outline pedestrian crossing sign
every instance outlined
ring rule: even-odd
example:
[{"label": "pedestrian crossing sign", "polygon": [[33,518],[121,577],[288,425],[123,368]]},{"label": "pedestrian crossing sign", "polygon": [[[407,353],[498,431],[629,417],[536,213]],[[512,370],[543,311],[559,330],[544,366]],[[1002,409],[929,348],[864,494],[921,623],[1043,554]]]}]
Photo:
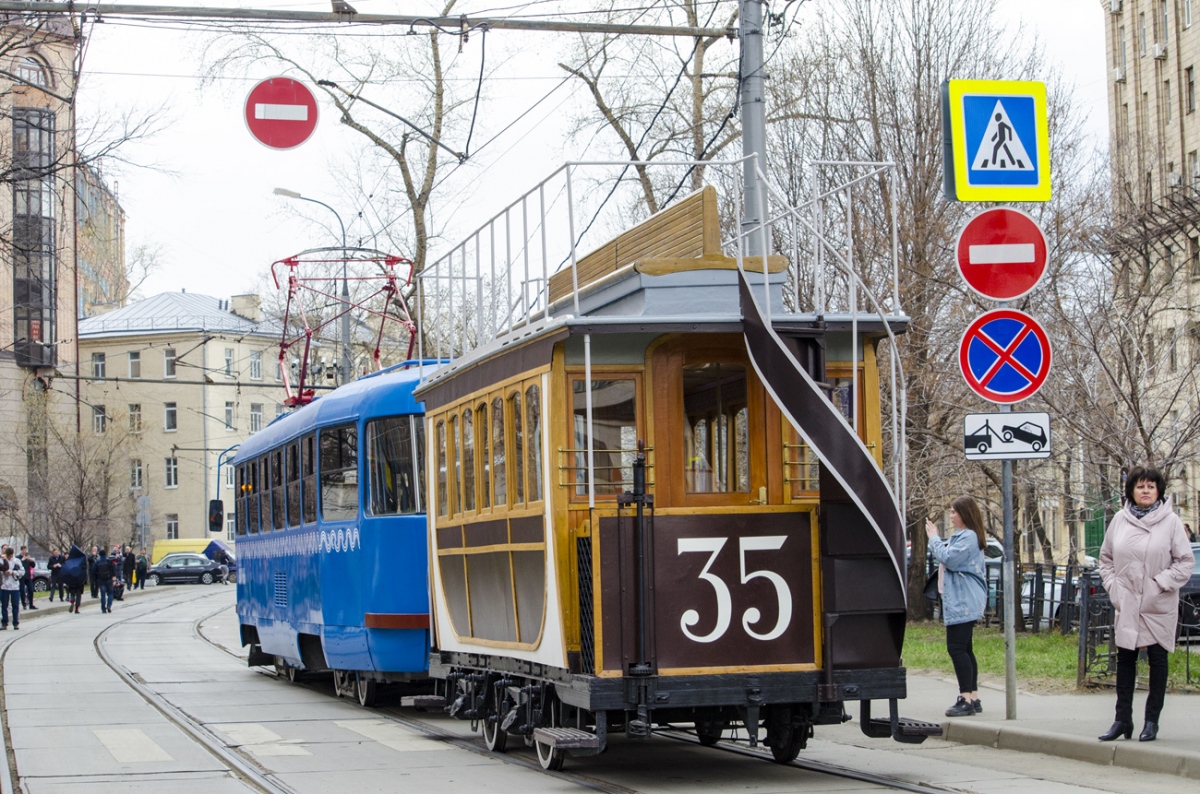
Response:
[{"label": "pedestrian crossing sign", "polygon": [[968,202],[1045,202],[1051,198],[1049,140],[1045,83],[1021,81],[948,80],[943,84],[942,111],[944,153],[944,186],[947,199]]}]

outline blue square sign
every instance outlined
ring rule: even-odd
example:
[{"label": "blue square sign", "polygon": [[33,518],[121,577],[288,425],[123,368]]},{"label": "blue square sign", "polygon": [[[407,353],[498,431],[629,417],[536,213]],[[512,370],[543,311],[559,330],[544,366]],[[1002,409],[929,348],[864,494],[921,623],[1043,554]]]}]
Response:
[{"label": "blue square sign", "polygon": [[943,118],[946,158],[946,192],[948,199],[960,201],[1048,201],[1050,197],[1049,143],[1045,86],[1039,82],[948,80],[943,87]]}]

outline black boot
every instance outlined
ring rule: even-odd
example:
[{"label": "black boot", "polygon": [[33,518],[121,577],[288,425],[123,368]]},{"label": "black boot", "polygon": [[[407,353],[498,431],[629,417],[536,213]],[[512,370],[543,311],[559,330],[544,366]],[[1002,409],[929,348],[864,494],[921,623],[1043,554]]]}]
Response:
[{"label": "black boot", "polygon": [[1112,741],[1123,735],[1125,739],[1131,739],[1134,725],[1131,723],[1116,721],[1112,725],[1107,732],[1098,737],[1100,741]]},{"label": "black boot", "polygon": [[1144,742],[1154,741],[1156,739],[1158,731],[1158,722],[1146,722],[1144,728],[1139,737],[1139,741]]}]

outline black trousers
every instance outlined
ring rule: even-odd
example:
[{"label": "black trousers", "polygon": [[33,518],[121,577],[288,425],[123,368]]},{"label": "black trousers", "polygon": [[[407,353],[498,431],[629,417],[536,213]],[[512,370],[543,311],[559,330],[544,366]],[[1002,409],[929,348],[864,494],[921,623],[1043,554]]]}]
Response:
[{"label": "black trousers", "polygon": [[50,584],[50,601],[53,601],[54,594],[57,590],[60,602],[64,601],[65,588],[61,579],[61,575],[57,576],[52,576]]},{"label": "black trousers", "polygon": [[972,621],[964,623],[946,626],[946,639],[947,649],[952,661],[957,679],[960,693],[974,692],[978,689],[977,678],[977,665],[976,658],[973,652],[973,629],[976,621]]},{"label": "black trousers", "polygon": [[[1168,677],[1168,653],[1161,645],[1156,644],[1146,647],[1149,662],[1149,690],[1145,707],[1145,721],[1157,723],[1163,707]],[[1136,685],[1138,650],[1117,648],[1117,692],[1116,721],[1128,723],[1133,723],[1133,697]]]}]

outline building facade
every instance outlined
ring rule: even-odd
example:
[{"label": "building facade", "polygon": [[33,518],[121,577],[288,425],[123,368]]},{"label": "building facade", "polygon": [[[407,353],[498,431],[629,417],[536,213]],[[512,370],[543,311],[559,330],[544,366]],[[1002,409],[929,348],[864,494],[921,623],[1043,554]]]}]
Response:
[{"label": "building facade", "polygon": [[[1170,433],[1194,436],[1197,414],[1194,374],[1200,366],[1200,120],[1196,82],[1200,66],[1200,0],[1102,0],[1102,10],[1107,17],[1108,99],[1114,223],[1140,230],[1126,235],[1134,251],[1125,283],[1117,283],[1115,304],[1133,305],[1142,297],[1154,294],[1157,306],[1141,345],[1146,362],[1147,400],[1164,400],[1155,432],[1164,446],[1170,447]],[[1180,516],[1195,529],[1200,527],[1200,470],[1196,449],[1176,451],[1168,487]],[[1087,530],[1093,540],[1102,533],[1097,522]]]},{"label": "building facade", "polygon": [[[233,540],[233,469],[227,463],[240,443],[284,412],[285,387],[277,365],[280,336],[278,325],[261,321],[258,296],[241,294],[228,300],[182,292],[161,294],[80,322],[84,426],[93,436],[111,436],[121,444],[114,475],[125,482],[127,533],[113,542],[209,537],[208,500],[221,497],[227,509],[222,537]],[[138,525],[138,512],[142,513],[144,528]]]},{"label": "building facade", "polygon": [[76,314],[78,318],[90,317],[124,306],[130,289],[125,248],[125,214],[119,203],[115,190],[110,189],[100,172],[90,165],[84,164],[76,171],[75,180],[76,214],[76,239],[78,270],[78,282]]}]

